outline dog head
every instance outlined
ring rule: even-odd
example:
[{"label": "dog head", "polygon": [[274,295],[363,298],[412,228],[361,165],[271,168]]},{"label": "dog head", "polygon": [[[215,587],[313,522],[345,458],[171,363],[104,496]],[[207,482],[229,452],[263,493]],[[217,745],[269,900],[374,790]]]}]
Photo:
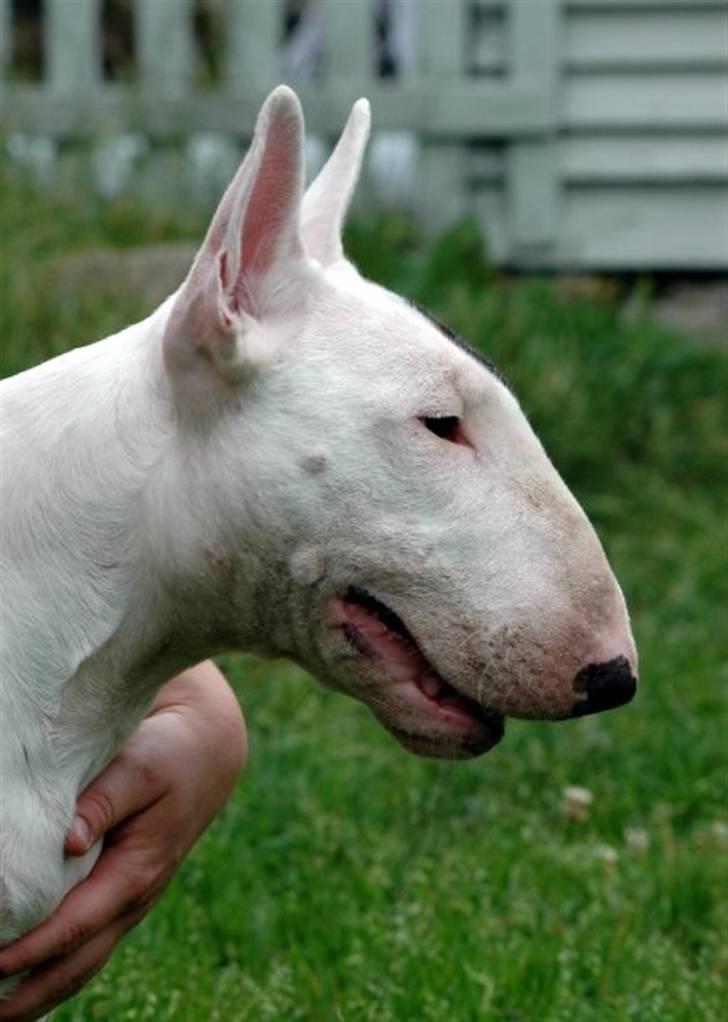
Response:
[{"label": "dog head", "polygon": [[635,691],[636,655],[622,594],[587,518],[551,464],[507,384],[492,366],[408,301],[361,277],[344,256],[340,235],[369,131],[368,105],[358,101],[334,153],[307,192],[303,194],[303,120],[298,100],[282,86],[265,101],[250,151],[220,205],[189,277],[174,299],[164,335],[164,357],[178,411],[181,442],[199,479],[209,469],[203,526],[214,539],[237,581],[228,588],[227,620],[255,620],[257,647],[297,658],[322,681],[364,701],[405,746],[422,754],[458,757],[484,752],[500,739],[505,716],[561,719],[609,708],[628,701]]}]

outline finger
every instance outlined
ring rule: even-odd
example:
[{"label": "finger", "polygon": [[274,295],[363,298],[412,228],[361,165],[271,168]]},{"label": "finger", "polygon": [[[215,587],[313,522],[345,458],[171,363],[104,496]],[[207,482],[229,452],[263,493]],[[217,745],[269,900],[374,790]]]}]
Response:
[{"label": "finger", "polygon": [[148,807],[165,792],[165,784],[160,777],[140,756],[135,755],[133,747],[118,755],[90,786],[86,788],[78,800],[75,818],[65,840],[65,850],[67,854],[82,855],[110,829],[128,817]]},{"label": "finger", "polygon": [[0,952],[0,978],[16,974],[35,967],[49,959],[68,955],[89,941],[123,915],[151,903],[164,886],[166,876],[143,862],[130,864],[128,850],[113,847],[104,853],[87,880],[71,890],[59,907],[48,920]]},{"label": "finger", "polygon": [[121,937],[145,915],[145,909],[141,908],[128,913],[116,921],[72,954],[61,959],[54,959],[44,966],[32,972],[21,984],[9,1001],[0,1001],[0,1022],[34,1022],[61,1002],[74,995],[104,966]]}]

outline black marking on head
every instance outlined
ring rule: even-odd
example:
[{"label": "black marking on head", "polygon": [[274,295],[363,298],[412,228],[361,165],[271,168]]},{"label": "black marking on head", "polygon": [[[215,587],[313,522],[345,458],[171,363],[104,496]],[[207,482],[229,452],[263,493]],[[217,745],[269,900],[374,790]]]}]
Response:
[{"label": "black marking on head", "polygon": [[432,323],[444,336],[479,362],[501,382],[509,391],[513,392],[511,385],[496,365],[492,362],[480,351],[459,335],[436,316],[412,299],[407,299],[408,303]]}]

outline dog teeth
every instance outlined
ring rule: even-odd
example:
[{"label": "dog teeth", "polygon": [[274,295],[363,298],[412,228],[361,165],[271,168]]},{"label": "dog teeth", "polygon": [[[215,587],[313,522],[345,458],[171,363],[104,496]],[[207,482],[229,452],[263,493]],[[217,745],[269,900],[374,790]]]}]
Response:
[{"label": "dog teeth", "polygon": [[419,679],[419,684],[423,692],[430,698],[436,698],[443,686],[442,683],[436,675],[432,674],[426,674]]}]

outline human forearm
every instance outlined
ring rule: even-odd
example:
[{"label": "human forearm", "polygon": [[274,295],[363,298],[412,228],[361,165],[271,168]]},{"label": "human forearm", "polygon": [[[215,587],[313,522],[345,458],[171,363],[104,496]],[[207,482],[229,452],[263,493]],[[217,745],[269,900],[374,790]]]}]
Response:
[{"label": "human forearm", "polygon": [[246,757],[246,726],[234,695],[217,667],[208,661],[182,673],[163,687],[149,715],[124,744],[116,757],[80,797],[73,829],[66,842],[66,852],[79,855],[103,835],[105,848],[89,877],[71,891],[51,918],[0,953],[0,976],[31,970],[10,1000],[0,1005],[0,1019],[10,1022],[29,1022],[74,993],[103,965],[124,933],[143,918],[175,872],[177,866],[226,801]]}]

